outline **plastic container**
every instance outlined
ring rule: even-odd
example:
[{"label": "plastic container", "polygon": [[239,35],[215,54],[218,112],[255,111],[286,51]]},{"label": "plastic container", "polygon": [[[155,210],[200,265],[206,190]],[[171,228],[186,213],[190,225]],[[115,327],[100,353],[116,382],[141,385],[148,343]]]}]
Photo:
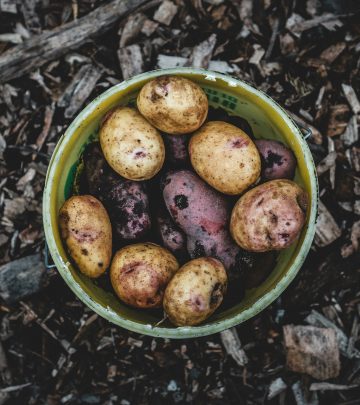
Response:
[{"label": "plastic container", "polygon": [[[207,335],[221,331],[241,323],[254,316],[266,307],[280,295],[294,278],[306,257],[313,239],[317,212],[318,192],[316,172],[310,151],[302,133],[281,107],[263,92],[257,90],[244,82],[225,75],[200,69],[186,68],[177,68],[148,72],[134,77],[111,88],[99,96],[78,115],[58,142],[48,168],[43,199],[43,217],[45,233],[50,253],[57,268],[64,280],[80,300],[102,317],[126,329],[151,336],[173,338],[187,338]],[[295,180],[307,190],[310,200],[305,227],[296,243],[279,254],[276,267],[264,283],[258,287],[247,291],[244,299],[232,308],[224,310],[220,307],[213,316],[201,325],[192,327],[174,327],[167,321],[154,327],[159,320],[150,312],[135,309],[125,306],[112,292],[101,289],[93,280],[83,275],[71,264],[71,260],[61,241],[58,224],[58,212],[63,203],[70,195],[78,160],[86,144],[97,137],[100,120],[108,110],[116,105],[125,105],[135,100],[138,92],[145,83],[153,78],[164,74],[179,75],[189,78],[200,85],[207,93],[210,105],[223,108],[232,114],[241,116],[249,122],[256,138],[278,139],[287,144],[295,153],[298,163]]]}]

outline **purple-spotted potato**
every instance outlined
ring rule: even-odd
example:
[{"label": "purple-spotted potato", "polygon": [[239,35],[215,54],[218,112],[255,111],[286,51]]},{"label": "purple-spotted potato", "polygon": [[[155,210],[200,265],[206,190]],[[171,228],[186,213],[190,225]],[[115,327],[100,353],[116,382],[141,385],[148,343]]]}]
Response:
[{"label": "purple-spotted potato", "polygon": [[167,209],[175,223],[186,233],[187,241],[187,248],[191,258],[195,258],[205,256],[209,256],[218,258],[229,272],[239,272],[239,267],[237,258],[240,250],[231,237],[228,228],[230,217],[230,211],[225,197],[210,187],[194,173],[188,170],[178,170],[167,174],[163,181],[163,196]]},{"label": "purple-spotted potato", "polygon": [[262,165],[261,175],[263,180],[286,179],[293,179],[297,163],[294,153],[282,143],[278,141],[261,139],[262,140],[256,140],[255,143],[259,151],[261,157]]},{"label": "purple-spotted potato", "polygon": [[190,133],[198,129],[206,119],[208,111],[208,102],[207,97],[202,88],[192,81],[180,76],[160,76],[150,81],[143,86],[137,98],[137,106],[140,112],[150,123],[163,132],[174,135],[177,135]]},{"label": "purple-spotted potato", "polygon": [[260,176],[261,166],[260,155],[254,143],[248,135],[240,129],[231,124],[221,121],[209,121],[200,128],[191,138],[189,144],[189,153],[192,166],[201,178],[214,188],[222,193],[230,195],[238,195],[255,183]]},{"label": "purple-spotted potato", "polygon": [[65,201],[59,212],[59,223],[61,236],[67,247],[72,258],[75,262],[82,273],[92,278],[98,277],[106,271],[110,264],[112,251],[112,230],[110,220],[107,212],[101,202],[94,197],[89,195],[82,195],[80,196],[74,196]]},{"label": "purple-spotted potato", "polygon": [[306,191],[291,180],[271,180],[256,187],[245,193],[238,201],[234,207],[231,215],[230,230],[233,238],[238,245],[243,249],[255,252],[264,252],[272,250],[279,250],[289,247],[296,239],[299,235],[305,223],[308,198]]},{"label": "purple-spotted potato", "polygon": [[224,267],[219,260],[209,257],[202,257],[188,262],[179,269],[166,288],[163,305],[166,313],[170,321],[177,326],[187,326],[196,325],[202,322],[210,316],[220,306],[227,288],[227,275]]},{"label": "purple-spotted potato", "polygon": [[137,244],[129,245],[119,250],[115,255],[111,263],[110,274],[111,282],[115,292],[122,301],[131,306],[138,308],[152,308],[161,307],[165,289],[170,280],[180,267],[176,259],[169,251],[158,245],[151,243],[139,243]]},{"label": "purple-spotted potato", "polygon": [[136,109],[127,107],[118,107],[108,112],[103,121],[100,130],[100,144],[106,160],[112,168],[116,172],[123,177],[130,180],[138,181],[150,179],[158,173],[164,163],[165,155],[165,148],[163,140],[160,134]]}]

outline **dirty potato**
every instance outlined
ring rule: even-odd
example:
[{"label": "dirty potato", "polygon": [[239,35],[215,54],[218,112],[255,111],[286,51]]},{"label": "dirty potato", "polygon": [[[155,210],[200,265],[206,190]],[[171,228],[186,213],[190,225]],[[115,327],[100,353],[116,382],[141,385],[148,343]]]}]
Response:
[{"label": "dirty potato", "polygon": [[185,78],[178,76],[162,76],[154,79],[145,84],[138,95],[137,102],[137,106],[141,114],[153,125],[160,130],[169,134],[177,135],[189,133],[195,131],[202,125],[206,118],[208,111],[208,102],[207,97],[203,90],[195,83]]},{"label": "dirty potato", "polygon": [[227,277],[225,269],[220,261],[211,257],[194,259],[190,261],[180,268],[168,285],[165,291],[164,302],[164,309],[170,320],[174,324],[178,326],[187,326],[196,325],[202,322],[210,316],[220,305],[227,288]]},{"label": "dirty potato", "polygon": [[260,155],[255,145],[248,135],[240,129],[231,124],[220,121],[211,121],[202,126],[190,139],[189,148],[190,159],[193,167],[200,177],[217,190],[225,194],[232,195],[236,195],[241,193],[254,183],[260,175],[261,167]]},{"label": "dirty potato", "polygon": [[106,160],[113,169],[124,178],[136,181],[146,180],[151,178],[156,175],[163,165],[165,157],[165,147],[161,136],[157,130],[133,108],[125,107],[119,107],[110,111],[105,117],[100,129],[100,144]]},{"label": "dirty potato", "polygon": [[278,141],[261,139],[262,140],[256,140],[255,143],[259,151],[261,158],[262,166],[261,174],[263,180],[286,179],[293,179],[297,163],[294,153],[282,143]]},{"label": "dirty potato", "polygon": [[83,195],[81,196],[73,196],[64,203],[59,212],[59,224],[62,238],[66,245],[71,256],[82,273],[90,277],[95,278],[103,274],[110,264],[112,251],[112,231],[109,217],[102,203],[94,197],[89,195]]},{"label": "dirty potato", "polygon": [[230,230],[234,240],[243,249],[256,252],[262,252],[287,248],[294,242],[300,233],[305,223],[308,200],[307,193],[293,181],[287,180],[273,180],[262,184],[245,193],[238,201],[234,207],[231,215]]},{"label": "dirty potato", "polygon": [[112,285],[118,297],[128,305],[139,308],[148,308],[161,307],[165,289],[170,280],[179,268],[176,258],[167,250],[153,243],[139,243],[124,247],[117,252],[114,257],[111,265],[110,274]]}]

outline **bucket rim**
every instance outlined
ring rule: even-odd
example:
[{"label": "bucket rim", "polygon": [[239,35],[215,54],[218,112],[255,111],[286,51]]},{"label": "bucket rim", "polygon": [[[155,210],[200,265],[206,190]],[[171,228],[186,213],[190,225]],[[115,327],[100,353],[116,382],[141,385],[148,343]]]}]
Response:
[{"label": "bucket rim", "polygon": [[[100,316],[117,325],[131,331],[155,337],[184,339],[210,335],[235,326],[251,318],[259,313],[278,298],[295,277],[309,252],[314,236],[318,205],[318,184],[315,165],[309,148],[300,130],[284,109],[268,95],[245,81],[225,74],[205,69],[186,67],[165,69],[157,69],[140,74],[113,86],[98,96],[78,114],[60,138],[53,152],[47,171],[43,196],[43,221],[45,237],[48,244],[50,253],[57,268],[62,277],[73,292],[81,301]],[[310,181],[311,194],[310,199],[309,217],[303,242],[293,262],[276,286],[262,296],[250,307],[237,314],[210,324],[185,327],[177,327],[165,328],[136,322],[123,317],[116,312],[99,304],[92,299],[73,278],[67,267],[70,263],[64,262],[59,252],[53,234],[50,205],[53,179],[56,166],[56,156],[62,153],[67,141],[72,135],[75,129],[79,127],[86,117],[90,116],[105,99],[141,80],[150,80],[158,76],[170,74],[178,75],[188,74],[200,75],[211,81],[222,80],[232,87],[240,87],[264,101],[276,110],[298,141],[306,163]]]}]

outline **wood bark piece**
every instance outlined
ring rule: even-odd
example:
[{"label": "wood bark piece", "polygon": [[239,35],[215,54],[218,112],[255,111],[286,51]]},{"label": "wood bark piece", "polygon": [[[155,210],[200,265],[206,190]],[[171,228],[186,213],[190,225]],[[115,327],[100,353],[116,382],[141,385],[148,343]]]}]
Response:
[{"label": "wood bark piece", "polygon": [[173,2],[166,0],[162,2],[160,6],[155,13],[153,18],[157,21],[168,26],[169,26],[172,20],[176,14],[178,10],[178,6],[176,6]]},{"label": "wood bark piece", "polygon": [[79,81],[73,84],[75,84],[69,105],[64,112],[64,116],[67,118],[73,117],[76,112],[78,112],[90,95],[103,72],[97,67],[91,64],[83,66],[80,70],[82,71],[82,75]]},{"label": "wood bark piece", "polygon": [[357,388],[360,386],[356,384],[350,385],[334,384],[330,383],[322,382],[320,383],[312,383],[310,386],[310,391],[319,391],[319,390],[323,391],[332,390],[332,391],[337,390],[337,391],[342,390],[347,390]]},{"label": "wood bark piece", "polygon": [[359,134],[357,121],[357,117],[354,115],[349,121],[344,132],[341,136],[341,138],[343,141],[345,146],[349,146],[356,142],[359,138]]},{"label": "wood bark piece", "polygon": [[278,395],[282,392],[286,390],[287,386],[283,379],[279,377],[273,381],[271,383],[269,387],[268,400],[270,400]]},{"label": "wood bark piece", "polygon": [[225,348],[227,353],[232,357],[239,366],[244,366],[248,361],[246,354],[242,348],[241,343],[235,328],[231,328],[220,333],[222,342]]},{"label": "wood bark piece", "polygon": [[317,392],[312,392],[310,396],[307,392],[307,391],[303,385],[300,381],[297,381],[291,386],[295,400],[296,405],[319,405],[319,401],[318,399]]},{"label": "wood bark piece", "polygon": [[195,46],[190,57],[188,62],[188,66],[199,68],[208,68],[214,49],[216,44],[217,38],[216,34],[212,34],[208,39]]},{"label": "wood bark piece", "polygon": [[16,4],[17,4],[17,0],[0,0],[0,10],[1,12],[5,12],[15,14],[17,13],[17,9]]},{"label": "wood bark piece", "polygon": [[144,64],[142,52],[140,47],[138,44],[134,44],[123,48],[118,49],[118,57],[123,78],[125,80],[135,75],[142,73],[144,70]]},{"label": "wood bark piece", "polygon": [[116,21],[127,13],[132,11],[145,1],[143,0],[114,0],[109,3],[99,7],[85,16],[81,18],[58,27],[53,30],[32,37],[22,44],[14,47],[3,53],[0,57],[0,81],[4,82],[28,73],[48,62],[65,54],[70,50],[76,49],[93,37],[101,34],[110,29]]},{"label": "wood bark piece", "polygon": [[319,213],[316,225],[315,237],[314,240],[315,244],[319,247],[324,247],[328,245],[334,241],[341,236],[341,231],[339,227],[331,214],[327,209],[325,205],[319,200]]},{"label": "wood bark piece", "polygon": [[327,328],[319,328],[311,326],[301,326],[287,325],[283,327],[284,335],[284,339],[286,351],[286,359],[288,368],[293,371],[307,374],[319,380],[325,380],[337,377],[340,371],[340,363],[339,348],[334,329]]},{"label": "wood bark piece", "polygon": [[12,304],[31,294],[38,292],[45,284],[47,280],[46,273],[46,269],[40,253],[22,258],[8,263],[4,265],[0,266],[0,297],[8,304]]},{"label": "wood bark piece", "polygon": [[312,326],[330,328],[334,330],[339,347],[340,350],[343,355],[347,356],[348,339],[344,332],[336,325],[331,321],[318,312],[313,309],[310,314],[305,318],[305,322],[306,322]]},{"label": "wood bark piece", "polygon": [[345,84],[342,84],[342,88],[345,96],[354,113],[354,114],[358,114],[360,111],[360,103],[354,90],[353,87]]},{"label": "wood bark piece", "polygon": [[142,29],[144,23],[147,18],[146,17],[143,13],[137,13],[129,16],[122,30],[121,31],[120,44],[120,48],[124,47],[130,43],[139,34]]}]

